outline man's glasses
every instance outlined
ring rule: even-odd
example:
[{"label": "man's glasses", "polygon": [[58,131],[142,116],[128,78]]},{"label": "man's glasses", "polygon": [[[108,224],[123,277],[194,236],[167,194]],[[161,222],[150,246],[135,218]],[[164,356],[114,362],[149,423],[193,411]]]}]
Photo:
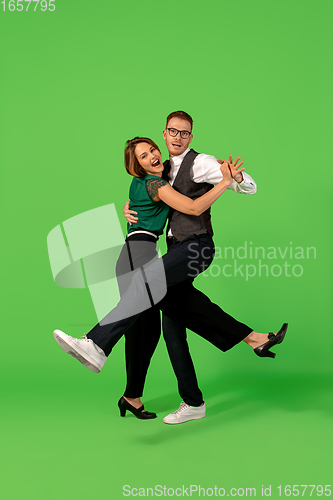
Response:
[{"label": "man's glasses", "polygon": [[181,131],[174,128],[167,128],[168,132],[169,132],[170,136],[175,137],[179,134],[182,139],[186,139],[190,136],[191,132],[184,130]]}]

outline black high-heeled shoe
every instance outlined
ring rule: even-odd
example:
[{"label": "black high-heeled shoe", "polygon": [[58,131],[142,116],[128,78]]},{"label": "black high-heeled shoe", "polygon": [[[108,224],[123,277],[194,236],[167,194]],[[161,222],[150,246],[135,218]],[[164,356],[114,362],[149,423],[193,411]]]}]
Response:
[{"label": "black high-heeled shoe", "polygon": [[158,417],[155,413],[144,411],[144,405],[143,405],[139,408],[138,409],[133,406],[123,397],[122,396],[118,402],[118,405],[120,412],[121,417],[125,417],[126,413],[127,410],[131,412],[139,419],[152,419]]},{"label": "black high-heeled shoe", "polygon": [[289,323],[284,323],[279,331],[276,335],[271,332],[268,335],[268,341],[260,346],[254,349],[255,354],[259,356],[260,357],[268,357],[275,358],[276,354],[276,353],[271,352],[269,349],[273,346],[282,342],[285,336],[287,330],[288,324]]}]

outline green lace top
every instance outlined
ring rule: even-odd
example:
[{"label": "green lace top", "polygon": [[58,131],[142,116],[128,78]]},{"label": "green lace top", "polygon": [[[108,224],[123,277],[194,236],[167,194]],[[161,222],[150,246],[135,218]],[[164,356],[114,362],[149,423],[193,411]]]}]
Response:
[{"label": "green lace top", "polygon": [[130,209],[138,212],[138,222],[131,225],[127,224],[128,233],[138,229],[141,229],[153,232],[158,235],[162,234],[169,212],[169,206],[162,201],[154,202],[153,199],[156,195],[159,188],[168,183],[165,180],[155,175],[148,174],[141,178],[134,177],[131,184],[129,192],[130,204]]}]

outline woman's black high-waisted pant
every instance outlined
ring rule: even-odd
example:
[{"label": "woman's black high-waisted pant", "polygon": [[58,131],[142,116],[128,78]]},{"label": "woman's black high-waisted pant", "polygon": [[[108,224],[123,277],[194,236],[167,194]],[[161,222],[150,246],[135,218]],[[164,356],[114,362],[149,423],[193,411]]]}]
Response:
[{"label": "woman's black high-waisted pant", "polygon": [[[124,396],[130,398],[136,398],[142,396],[146,377],[151,358],[155,350],[159,340],[161,332],[161,326],[160,311],[157,305],[144,311],[135,322],[125,333],[125,351],[127,383]],[[130,254],[126,238],[125,244],[123,247],[116,265],[116,273],[121,297],[131,283],[130,275],[130,271],[142,266],[154,256],[153,245],[145,246],[131,246]],[[152,236],[142,233],[138,233],[129,236],[128,241],[148,241],[155,243],[157,239]]]}]

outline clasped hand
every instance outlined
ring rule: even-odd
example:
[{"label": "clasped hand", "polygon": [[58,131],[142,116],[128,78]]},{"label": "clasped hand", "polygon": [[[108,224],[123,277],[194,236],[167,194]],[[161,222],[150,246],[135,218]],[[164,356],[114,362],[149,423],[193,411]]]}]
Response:
[{"label": "clasped hand", "polygon": [[226,181],[230,180],[230,176],[231,178],[230,184],[234,178],[235,181],[239,183],[243,181],[243,177],[242,173],[245,169],[245,167],[241,168],[240,168],[244,162],[245,161],[241,161],[237,166],[238,161],[242,158],[241,157],[237,157],[233,163],[232,159],[232,155],[230,155],[228,160],[227,161],[223,161],[219,159],[217,159],[218,163],[221,165],[220,169],[222,173],[223,177]]},{"label": "clasped hand", "polygon": [[[230,155],[227,161],[223,161],[217,158],[218,163],[221,165],[220,169],[222,173],[224,181],[228,182],[229,186],[234,179],[238,183],[242,182],[243,178],[242,171],[244,171],[246,167],[240,168],[244,161],[241,161],[237,166],[237,164],[241,157],[237,157],[233,163],[232,159],[232,155]],[[125,217],[130,225],[138,221],[138,217],[135,216],[139,214],[135,211],[130,209],[130,201],[128,200],[123,208],[123,212]]]}]

